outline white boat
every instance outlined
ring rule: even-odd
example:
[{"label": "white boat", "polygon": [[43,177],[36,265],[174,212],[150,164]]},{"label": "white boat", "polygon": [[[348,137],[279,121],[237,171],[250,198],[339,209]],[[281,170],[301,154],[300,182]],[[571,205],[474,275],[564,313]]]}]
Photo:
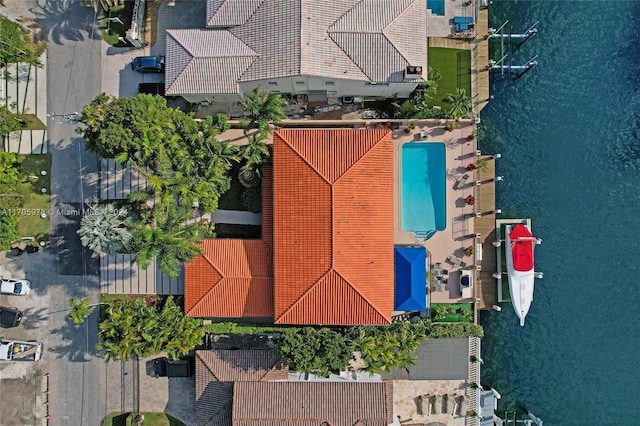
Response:
[{"label": "white boat", "polygon": [[534,269],[534,246],[541,242],[533,236],[529,228],[523,224],[514,225],[506,225],[506,259],[510,293],[512,304],[517,315],[520,321],[520,325],[524,326],[525,318],[529,310],[533,300],[534,286],[534,280],[536,276]]}]

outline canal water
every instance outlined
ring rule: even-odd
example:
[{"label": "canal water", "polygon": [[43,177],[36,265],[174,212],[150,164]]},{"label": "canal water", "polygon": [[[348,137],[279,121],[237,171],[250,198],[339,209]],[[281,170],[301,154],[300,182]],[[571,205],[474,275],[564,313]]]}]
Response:
[{"label": "canal water", "polygon": [[640,425],[640,367],[640,175],[640,2],[619,0],[597,1],[494,1],[490,8],[490,26],[497,28],[508,19],[507,28],[516,33],[539,21],[539,34],[523,45],[513,49],[513,64],[523,64],[537,54],[539,65],[517,81],[492,70],[490,105],[480,114],[485,132],[480,144],[484,153],[501,153],[496,172],[505,179],[497,184],[497,207],[502,209],[501,217],[532,218],[533,233],[544,241],[536,250],[536,270],[544,272],[544,279],[537,281],[533,304],[524,327],[520,327],[510,304],[504,304],[501,312],[483,312],[480,323],[484,326],[482,380],[503,394],[501,408],[512,410],[524,404],[548,425]]}]

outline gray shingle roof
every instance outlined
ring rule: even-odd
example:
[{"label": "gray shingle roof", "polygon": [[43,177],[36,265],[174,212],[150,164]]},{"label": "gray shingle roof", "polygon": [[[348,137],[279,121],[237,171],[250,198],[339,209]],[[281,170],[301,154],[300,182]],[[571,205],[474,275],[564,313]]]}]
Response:
[{"label": "gray shingle roof", "polygon": [[244,25],[229,30],[260,55],[258,58],[241,77],[240,81],[249,81],[300,75],[300,23],[301,7],[300,0],[265,0]]},{"label": "gray shingle roof", "polygon": [[167,55],[170,59],[167,63],[165,78],[167,95],[189,93],[238,93],[238,80],[251,64],[257,59],[258,55],[244,43],[228,31],[224,30],[213,31],[201,29],[181,29],[179,30],[167,30]]},{"label": "gray shingle roof", "polygon": [[[238,87],[235,83],[302,75],[336,79],[382,82],[403,82],[406,65],[427,67],[426,4],[421,0],[208,0],[206,21],[209,26],[222,27],[227,29],[195,30],[190,35],[180,34],[168,29],[167,50],[167,94],[194,93],[237,93]],[[224,50],[225,56],[218,54],[217,49]],[[233,34],[240,42],[230,38],[228,34]]]},{"label": "gray shingle roof", "polygon": [[398,0],[391,2],[384,0],[362,0],[339,19],[327,30],[331,38],[364,73],[372,82],[399,82],[404,80],[404,69],[409,65],[426,67],[426,10],[424,2],[412,0]]},{"label": "gray shingle roof", "polygon": [[334,426],[353,426],[359,421],[368,426],[388,426],[393,420],[392,382],[281,382],[237,382],[234,386],[234,400],[232,412],[234,426],[309,425],[320,426],[324,420]]},{"label": "gray shingle roof", "polygon": [[255,11],[263,0],[209,0],[207,3],[207,18],[206,22],[208,27],[230,27],[244,24]]},{"label": "gray shingle roof", "polygon": [[223,426],[232,426],[231,409],[233,398],[234,381],[288,380],[288,368],[274,350],[213,350],[211,351],[196,351],[196,421],[198,425]]}]

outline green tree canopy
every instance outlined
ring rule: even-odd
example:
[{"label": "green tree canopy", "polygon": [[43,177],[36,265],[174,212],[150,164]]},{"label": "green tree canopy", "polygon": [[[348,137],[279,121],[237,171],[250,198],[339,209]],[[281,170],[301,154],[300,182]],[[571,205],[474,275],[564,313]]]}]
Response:
[{"label": "green tree canopy", "polygon": [[79,299],[75,297],[71,297],[69,300],[69,304],[71,311],[69,314],[69,318],[77,325],[83,323],[87,317],[93,313],[95,306],[89,306],[89,298]]},{"label": "green tree canopy", "polygon": [[458,88],[455,94],[448,94],[444,97],[443,101],[447,103],[451,104],[451,108],[448,113],[450,117],[457,119],[462,117],[470,113],[472,108],[472,101],[470,97],[466,95],[465,89]]},{"label": "green tree canopy", "polygon": [[254,90],[244,96],[238,104],[242,108],[246,115],[240,122],[241,127],[245,130],[246,135],[250,129],[257,129],[260,135],[259,139],[262,140],[266,135],[272,131],[270,124],[276,124],[285,119],[286,115],[284,109],[289,103],[278,94],[273,94],[266,91],[262,91],[260,87],[256,87]]},{"label": "green tree canopy", "polygon": [[316,374],[322,376],[327,376],[332,373],[346,370],[351,356],[351,351],[347,340],[341,332],[325,327],[318,328],[307,327],[303,328],[291,328],[285,329],[275,337],[275,343],[281,356],[286,359],[292,369],[297,371]]},{"label": "green tree canopy", "polygon": [[0,16],[0,67],[6,66],[7,63],[24,62],[39,65],[38,59],[46,49],[45,43],[34,43],[30,32],[26,30],[19,24],[1,15]]},{"label": "green tree canopy", "polygon": [[18,220],[14,210],[22,204],[23,198],[18,189],[19,172],[17,158],[17,154],[0,151],[0,249],[9,249],[11,241],[18,238],[17,228]]},{"label": "green tree canopy", "polygon": [[203,341],[204,331],[199,320],[185,316],[180,308],[170,295],[163,304],[161,299],[157,299],[153,296],[114,300],[101,310],[98,334],[100,341],[96,348],[105,352],[105,361],[120,359],[126,361],[134,354],[139,357],[151,356],[163,352],[175,360],[186,354]]},{"label": "green tree canopy", "polygon": [[24,123],[19,114],[14,113],[5,105],[0,105],[0,138],[7,135],[11,132],[17,131],[22,128]]},{"label": "green tree canopy", "polygon": [[418,347],[420,342],[426,338],[425,327],[423,323],[398,322],[387,326],[358,326],[349,330],[353,350],[359,352],[366,365],[366,369],[371,372],[389,371],[393,369],[409,367],[415,365],[415,358],[413,354]]},{"label": "green tree canopy", "polygon": [[190,207],[196,204],[202,212],[211,212],[217,209],[219,196],[230,188],[230,178],[227,173],[238,159],[235,147],[218,141],[215,136],[228,128],[225,116],[209,117],[199,123],[190,115],[176,109],[168,107],[165,99],[159,96],[141,94],[131,98],[113,98],[101,93],[84,109],[80,121],[85,125],[80,131],[84,138],[88,149],[104,158],[112,158],[124,165],[130,166],[145,177],[157,198],[177,197],[175,201],[180,205]]}]

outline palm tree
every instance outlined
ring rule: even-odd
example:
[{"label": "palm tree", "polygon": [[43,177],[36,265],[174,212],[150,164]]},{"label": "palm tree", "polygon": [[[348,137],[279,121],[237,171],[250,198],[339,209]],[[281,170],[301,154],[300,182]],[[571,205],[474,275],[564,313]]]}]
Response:
[{"label": "palm tree", "polygon": [[258,173],[259,167],[266,162],[270,154],[267,146],[259,139],[259,135],[254,134],[249,137],[249,141],[247,144],[240,146],[240,156],[244,163],[241,170],[244,171],[253,171]]},{"label": "palm tree", "polygon": [[84,322],[86,318],[93,313],[95,306],[89,306],[89,298],[85,298],[81,300],[72,296],[69,300],[69,305],[71,309],[69,316],[75,324],[80,324]]},{"label": "palm tree", "polygon": [[472,107],[472,101],[470,97],[466,95],[466,90],[458,88],[455,94],[448,94],[444,97],[443,101],[448,103],[452,105],[452,106],[448,113],[452,118],[458,119],[466,115],[471,111]]},{"label": "palm tree", "polygon": [[101,9],[106,11],[119,5],[119,0],[81,0],[81,3],[86,6],[91,6],[96,13],[100,9]]},{"label": "palm tree", "polygon": [[136,224],[134,230],[134,239],[132,251],[135,255],[134,262],[146,269],[157,256],[161,271],[172,277],[178,277],[180,270],[180,265],[185,263],[202,253],[202,249],[196,244],[203,238],[203,223],[184,224],[191,216],[191,212],[187,210],[179,211],[175,203],[155,204],[152,210],[152,217],[155,223],[151,226],[146,224]]},{"label": "palm tree", "polygon": [[272,129],[270,123],[276,124],[285,119],[286,115],[283,109],[289,103],[279,95],[260,90],[260,87],[256,87],[253,91],[243,97],[238,104],[244,111],[247,116],[240,120],[240,124],[244,131],[246,136],[251,129],[257,129],[261,140],[269,133],[271,133]]},{"label": "palm tree", "polygon": [[77,232],[83,246],[87,247],[93,251],[93,257],[103,254],[113,255],[119,252],[126,252],[132,240],[132,235],[128,228],[129,220],[128,210],[124,208],[118,208],[112,204],[93,205],[90,210],[91,213],[83,217],[80,228]]},{"label": "palm tree", "polygon": [[437,91],[438,83],[441,79],[441,75],[438,70],[433,68],[429,67],[427,77],[427,82],[420,84],[412,96],[412,102],[420,109],[427,109],[428,107],[427,102],[431,99],[433,94]]}]

